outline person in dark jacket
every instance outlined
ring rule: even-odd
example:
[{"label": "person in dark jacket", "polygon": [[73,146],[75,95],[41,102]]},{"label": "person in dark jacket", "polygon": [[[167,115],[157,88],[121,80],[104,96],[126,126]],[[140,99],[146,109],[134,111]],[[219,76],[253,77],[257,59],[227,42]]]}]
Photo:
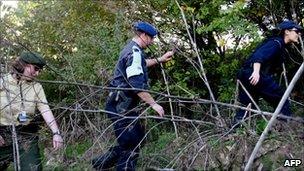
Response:
[{"label": "person in dark jacket", "polygon": [[[92,164],[94,169],[103,170],[116,166],[116,170],[135,170],[140,148],[143,144],[145,135],[145,132],[138,118],[139,114],[139,110],[137,108],[140,100],[144,101],[147,104],[162,117],[164,116],[164,110],[153,98],[149,93],[144,90],[149,90],[147,67],[160,63],[170,61],[174,51],[169,51],[159,58],[155,59],[146,59],[146,56],[143,50],[153,43],[154,38],[157,36],[158,32],[154,26],[146,22],[138,22],[134,24],[134,29],[135,35],[131,41],[127,44],[121,52],[117,63],[115,69],[113,78],[110,84],[110,87],[121,88],[134,88],[134,90],[116,90],[111,91],[107,99],[105,110],[113,113],[108,113],[108,117],[112,120],[116,137],[117,137],[117,145],[111,148],[104,154],[92,160]],[[130,116],[134,118],[127,118],[124,116]]]},{"label": "person in dark jacket", "polygon": [[[282,55],[286,44],[293,43],[297,43],[300,35],[303,28],[294,22],[292,21],[284,21],[277,26],[280,31],[280,35],[271,37],[264,41],[251,55],[245,62],[242,67],[239,71],[237,77],[248,91],[255,101],[257,102],[258,98],[261,97],[269,103],[275,108],[278,104],[284,93],[284,91],[274,80],[272,76],[277,68],[281,67],[284,61],[284,56]],[[247,106],[252,102],[251,100],[242,88],[240,88],[239,96],[239,100],[241,104]],[[233,124],[239,123],[245,116],[246,110],[239,110],[234,118]],[[281,111],[282,115],[291,116],[292,114],[288,100],[284,105]]]}]

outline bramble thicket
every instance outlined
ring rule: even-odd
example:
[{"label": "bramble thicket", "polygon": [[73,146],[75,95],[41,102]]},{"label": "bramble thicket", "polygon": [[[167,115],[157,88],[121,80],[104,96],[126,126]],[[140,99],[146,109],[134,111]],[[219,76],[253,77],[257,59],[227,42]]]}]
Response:
[{"label": "bramble thicket", "polygon": [[[161,119],[143,103],[140,108],[146,113],[142,119],[146,126],[147,134],[146,145],[141,151],[138,163],[138,170],[168,168],[179,170],[238,170],[244,168],[254,147],[268,122],[252,109],[249,113],[250,117],[243,128],[231,129],[231,120],[240,106],[236,99],[239,86],[236,79],[236,74],[241,65],[254,49],[263,39],[271,34],[271,30],[284,19],[289,19],[304,25],[304,0],[258,0],[254,1],[246,0],[166,0],[162,1],[152,0],[107,1],[103,0],[90,1],[82,0],[73,1],[64,0],[62,1],[19,1],[16,9],[11,8],[1,1],[1,45],[0,49],[1,73],[6,73],[10,60],[25,50],[37,51],[47,59],[47,69],[42,72],[39,78],[46,92],[47,97],[64,137],[66,147],[59,151],[52,151],[51,146],[46,140],[50,135],[47,128],[42,129],[41,147],[43,148],[43,167],[47,169],[70,170],[91,170],[91,159],[104,151],[115,142],[111,123],[104,112],[104,103],[108,93],[107,87],[120,52],[126,41],[132,37],[132,23],[139,20],[147,21],[154,24],[161,31],[154,44],[146,53],[158,57],[169,49],[176,49],[173,60],[161,66],[154,66],[149,73],[152,94],[165,109],[166,117]],[[294,118],[290,123],[276,124],[268,135],[255,158],[252,168],[256,169],[271,170],[282,168],[286,158],[303,159],[303,143],[304,133],[303,118],[304,82],[301,77],[296,84],[289,99],[294,113]],[[286,71],[274,76],[284,88],[291,80],[303,61],[304,51],[300,43],[286,48]],[[258,106],[266,113],[266,120],[270,118],[269,114],[275,111],[261,99]]]}]

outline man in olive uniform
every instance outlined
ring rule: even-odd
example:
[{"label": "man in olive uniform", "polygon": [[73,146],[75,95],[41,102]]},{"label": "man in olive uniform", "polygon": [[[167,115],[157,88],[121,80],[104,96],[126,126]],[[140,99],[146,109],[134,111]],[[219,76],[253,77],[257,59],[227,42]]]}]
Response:
[{"label": "man in olive uniform", "polygon": [[44,59],[39,54],[27,51],[21,54],[12,64],[11,68],[11,72],[0,78],[0,170],[5,170],[9,165],[11,161],[16,161],[15,156],[16,158],[16,152],[14,153],[12,138],[12,125],[15,126],[17,135],[19,148],[20,166],[19,170],[42,170],[38,141],[38,134],[39,125],[35,121],[38,115],[34,110],[38,109],[44,120],[53,132],[53,147],[56,149],[62,147],[63,140],[61,136],[55,119],[48,105],[43,88],[40,83],[34,81],[46,63]]}]

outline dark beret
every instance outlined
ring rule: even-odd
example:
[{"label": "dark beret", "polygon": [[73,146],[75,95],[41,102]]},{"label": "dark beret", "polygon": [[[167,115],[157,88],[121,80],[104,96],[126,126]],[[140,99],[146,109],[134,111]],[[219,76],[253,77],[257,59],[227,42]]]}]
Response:
[{"label": "dark beret", "polygon": [[158,34],[158,30],[152,25],[146,22],[145,22],[140,21],[135,23],[134,24],[133,26],[135,30],[144,32],[145,33],[152,37],[154,37]]},{"label": "dark beret", "polygon": [[46,64],[46,62],[41,55],[38,54],[34,52],[25,51],[21,53],[20,58],[20,59],[26,63],[30,64],[35,65],[42,69]]},{"label": "dark beret", "polygon": [[299,30],[303,30],[303,28],[299,25],[292,21],[288,20],[284,21],[278,25],[278,28],[282,30],[286,30],[290,29],[295,28]]}]

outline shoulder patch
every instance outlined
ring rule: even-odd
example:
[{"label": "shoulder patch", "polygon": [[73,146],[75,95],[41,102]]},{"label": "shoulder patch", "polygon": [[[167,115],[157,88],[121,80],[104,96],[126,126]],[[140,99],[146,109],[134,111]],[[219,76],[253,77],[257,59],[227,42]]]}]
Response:
[{"label": "shoulder patch", "polygon": [[138,75],[143,74],[142,62],[142,58],[140,49],[138,47],[134,46],[132,48],[132,64],[128,67],[126,69],[127,78],[131,78],[130,77]]}]

